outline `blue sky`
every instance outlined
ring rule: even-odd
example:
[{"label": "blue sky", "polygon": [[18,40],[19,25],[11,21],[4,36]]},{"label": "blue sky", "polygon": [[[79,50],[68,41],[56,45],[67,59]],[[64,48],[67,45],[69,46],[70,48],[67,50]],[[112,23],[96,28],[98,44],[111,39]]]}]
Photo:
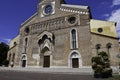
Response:
[{"label": "blue sky", "polygon": [[[37,5],[39,1],[40,0],[0,0],[0,42],[3,42],[10,43],[8,42],[12,39],[18,34],[19,30],[20,24],[23,22],[37,11]],[[113,21],[117,22],[117,31],[119,35],[120,38],[120,0],[65,0],[67,4],[80,5],[85,5],[90,6],[91,11],[92,15],[93,18],[96,19],[102,20]]]}]

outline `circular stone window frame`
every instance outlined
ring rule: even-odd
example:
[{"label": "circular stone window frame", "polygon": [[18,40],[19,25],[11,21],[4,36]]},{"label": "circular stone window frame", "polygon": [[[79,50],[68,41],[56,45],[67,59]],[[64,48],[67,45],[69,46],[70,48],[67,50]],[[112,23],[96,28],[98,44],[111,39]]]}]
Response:
[{"label": "circular stone window frame", "polygon": [[103,28],[99,28],[96,30],[100,33],[104,32],[103,31]]},{"label": "circular stone window frame", "polygon": [[[54,14],[54,9],[55,11],[54,6],[54,4],[50,3],[45,5],[44,5],[42,9],[42,11],[43,15],[47,16],[53,14]],[[52,9],[52,11],[51,12],[47,14],[46,12],[45,14],[45,8],[48,6],[51,5]]]},{"label": "circular stone window frame", "polygon": [[[50,4],[49,4],[45,6],[44,9],[44,13],[48,15],[52,13],[53,11],[53,6]],[[46,10],[49,9],[50,9],[50,11]]]},{"label": "circular stone window frame", "polygon": [[[68,26],[73,26],[77,24],[78,23],[78,19],[77,16],[70,16],[66,18],[66,19]],[[71,18],[74,17],[75,18],[75,22],[74,23],[70,23],[69,19]]]},{"label": "circular stone window frame", "polygon": [[29,34],[30,32],[30,28],[28,27],[26,27],[25,30],[24,30],[26,34]]}]

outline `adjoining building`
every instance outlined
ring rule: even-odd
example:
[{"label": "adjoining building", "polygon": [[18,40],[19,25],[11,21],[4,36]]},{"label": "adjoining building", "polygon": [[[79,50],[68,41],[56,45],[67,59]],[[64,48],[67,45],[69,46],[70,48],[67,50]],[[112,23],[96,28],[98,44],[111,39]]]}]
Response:
[{"label": "adjoining building", "polygon": [[92,57],[97,55],[98,52],[103,51],[107,52],[109,54],[110,62],[111,66],[117,66],[119,62],[117,57],[115,56],[120,53],[119,52],[119,44],[117,35],[116,30],[116,23],[112,22],[97,20],[91,18],[90,9],[88,6],[66,4],[64,0],[41,0],[38,5],[38,11],[23,23],[21,25],[18,36],[10,42],[10,49],[8,53],[8,59],[10,62],[9,66],[13,65],[15,67],[26,67],[53,68],[77,68],[90,67],[91,65],[91,59]]}]

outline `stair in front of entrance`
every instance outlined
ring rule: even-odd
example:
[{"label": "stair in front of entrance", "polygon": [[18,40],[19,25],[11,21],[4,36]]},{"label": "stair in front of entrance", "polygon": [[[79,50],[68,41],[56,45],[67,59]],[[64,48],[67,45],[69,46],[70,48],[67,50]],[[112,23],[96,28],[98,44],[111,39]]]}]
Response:
[{"label": "stair in front of entrance", "polygon": [[0,68],[0,70],[6,70],[19,71],[32,72],[46,73],[58,73],[71,74],[80,74],[78,73],[85,74],[93,74],[93,72],[91,68],[7,68],[3,67],[5,68]]},{"label": "stair in front of entrance", "polygon": [[[8,67],[0,67],[0,72],[1,70],[4,71],[15,71],[20,72],[18,71],[28,72],[32,72],[45,73],[58,73],[71,74],[82,74],[86,75],[89,74],[93,74],[93,71],[91,67],[75,68],[24,68],[16,67],[12,68]],[[114,75],[115,73],[116,75],[119,71],[117,67],[112,67]]]}]

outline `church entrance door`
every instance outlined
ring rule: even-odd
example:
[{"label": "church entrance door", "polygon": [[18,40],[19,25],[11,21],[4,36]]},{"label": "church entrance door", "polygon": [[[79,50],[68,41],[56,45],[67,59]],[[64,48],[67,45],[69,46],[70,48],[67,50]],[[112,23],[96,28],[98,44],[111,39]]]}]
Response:
[{"label": "church entrance door", "polygon": [[79,59],[77,58],[73,58],[72,61],[72,67],[75,68],[79,68]]},{"label": "church entrance door", "polygon": [[82,59],[80,53],[77,51],[72,51],[69,56],[68,65],[70,68],[78,68],[82,67]]},{"label": "church entrance door", "polygon": [[26,60],[22,60],[22,67],[26,67]]},{"label": "church entrance door", "polygon": [[44,63],[43,67],[48,67],[49,69],[50,65],[50,56],[44,56]]},{"label": "church entrance door", "polygon": [[27,56],[25,55],[23,55],[21,61],[21,67],[26,67],[27,61]]}]

